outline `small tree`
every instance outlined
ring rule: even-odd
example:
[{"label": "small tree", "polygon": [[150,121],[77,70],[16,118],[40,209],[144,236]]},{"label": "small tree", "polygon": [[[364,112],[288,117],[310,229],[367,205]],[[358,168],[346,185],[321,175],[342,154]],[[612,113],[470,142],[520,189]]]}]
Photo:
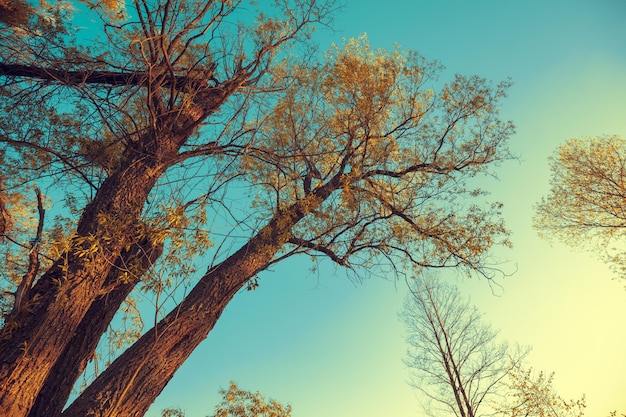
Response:
[{"label": "small tree", "polygon": [[[228,390],[221,389],[222,400],[219,404],[215,406],[215,412],[212,417],[291,417],[291,406],[286,406],[272,399],[266,400],[259,392],[253,393],[239,388],[234,382],[230,382]],[[161,417],[185,417],[184,412],[179,408],[167,408],[162,411]]]},{"label": "small tree", "polygon": [[499,411],[505,417],[582,417],[586,406],[584,395],[580,399],[565,400],[553,389],[554,372],[548,375],[543,372],[535,373],[532,368],[524,369],[521,364],[515,363],[509,373],[507,384],[506,406],[499,407]]},{"label": "small tree", "polygon": [[550,167],[552,172],[550,193],[537,204],[534,225],[542,236],[549,239],[556,238],[570,245],[590,249],[613,264],[622,277],[626,277],[626,140],[618,136],[603,136],[598,138],[572,139],[560,146],[550,160]]},{"label": "small tree", "polygon": [[424,395],[423,407],[432,415],[445,415],[451,412],[458,417],[475,417],[493,412],[493,402],[503,391],[502,381],[525,354],[517,349],[511,349],[507,343],[497,343],[498,333],[482,322],[482,314],[464,298],[456,287],[429,276],[420,276],[410,283],[410,290],[401,316],[407,328],[409,348],[405,362],[412,370],[412,383]]},{"label": "small tree", "polygon": [[258,392],[254,393],[239,389],[235,383],[231,382],[228,390],[221,390],[222,400],[216,407],[216,411],[213,417],[291,417],[291,406],[285,406],[272,399],[268,401]]}]

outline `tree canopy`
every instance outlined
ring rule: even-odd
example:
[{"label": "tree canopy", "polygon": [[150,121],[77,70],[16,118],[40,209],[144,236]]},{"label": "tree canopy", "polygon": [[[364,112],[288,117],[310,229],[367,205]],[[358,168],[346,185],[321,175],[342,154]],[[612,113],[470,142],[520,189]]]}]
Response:
[{"label": "tree canopy", "polygon": [[[224,389],[219,390],[222,397],[220,403],[215,406],[215,411],[211,417],[291,417],[291,406],[282,404],[272,399],[266,400],[263,395],[258,392],[254,392],[244,390],[238,387],[237,384],[231,381],[228,390]],[[185,417],[185,413],[179,408],[168,408],[161,411],[161,417]]]},{"label": "tree canopy", "polygon": [[520,364],[515,364],[509,373],[507,380],[508,393],[502,406],[498,410],[501,415],[509,417],[583,417],[586,406],[585,398],[566,400],[557,393],[553,386],[554,373],[548,374],[541,372],[537,372],[531,368],[526,368]]},{"label": "tree canopy", "polygon": [[550,160],[551,176],[551,189],[549,195],[543,198],[538,205],[534,223],[541,235],[549,239],[554,238],[561,240],[568,244],[594,251],[599,257],[613,263],[621,277],[626,277],[626,140],[618,136],[603,136],[595,138],[571,139],[560,146]]},{"label": "tree canopy", "polygon": [[[499,118],[498,107],[509,83],[494,85],[478,76],[457,76],[437,90],[434,81],[440,68],[414,52],[373,50],[364,38],[351,40],[318,58],[308,42],[314,24],[328,24],[335,2],[323,0],[277,0],[259,10],[240,1],[135,0],[127,7],[115,1],[86,2],[77,9],[67,2],[41,3],[26,23],[4,27],[0,35],[0,94],[5,104],[0,114],[0,205],[2,240],[3,321],[0,336],[0,414],[15,416],[142,416],[179,367],[208,334],[231,299],[241,288],[255,288],[259,274],[274,264],[297,253],[330,260],[359,276],[383,263],[396,268],[452,267],[493,277],[486,255],[491,246],[508,241],[497,203],[485,204],[482,191],[469,187],[468,180],[491,169],[509,156],[507,144],[513,125]],[[63,409],[88,362],[98,357],[100,341],[118,347],[92,381]],[[143,293],[152,304],[151,317],[141,316],[133,295]],[[117,318],[137,321],[131,332],[114,327]]]}]

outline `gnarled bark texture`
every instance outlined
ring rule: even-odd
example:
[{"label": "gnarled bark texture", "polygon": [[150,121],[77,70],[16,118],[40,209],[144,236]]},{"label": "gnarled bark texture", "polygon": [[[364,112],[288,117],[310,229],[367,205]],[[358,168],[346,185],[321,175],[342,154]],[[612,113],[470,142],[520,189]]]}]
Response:
[{"label": "gnarled bark texture", "polygon": [[65,257],[57,261],[39,280],[33,288],[29,306],[10,316],[7,321],[12,327],[5,326],[0,343],[1,360],[0,371],[0,415],[18,416],[27,414],[50,372],[74,334],[92,304],[98,298],[101,289],[113,265],[108,259],[117,259],[132,236],[133,219],[137,219],[148,195],[157,178],[153,173],[159,170],[158,164],[141,161],[126,166],[104,183],[93,201],[84,212],[78,227],[78,236],[86,238],[100,234],[110,234],[112,230],[102,230],[95,219],[100,215],[111,219],[124,218],[130,221],[116,229],[117,237],[97,241],[98,247],[96,256],[85,256],[81,250],[89,250],[90,241],[77,238]]},{"label": "gnarled bark texture", "polygon": [[[151,267],[161,254],[163,250],[163,244],[154,244],[145,238],[140,242],[132,245],[129,249],[124,251],[107,278],[106,287],[113,286],[112,290],[98,297],[89,309],[76,330],[75,334],[50,372],[43,386],[29,415],[31,417],[59,415],[63,409],[75,383],[85,369],[88,361],[95,353],[101,335],[104,334],[111,321],[123,302],[138,282],[140,277]],[[125,273],[130,276],[121,282],[120,277]]]},{"label": "gnarled bark texture", "polygon": [[239,289],[261,270],[265,269],[278,251],[289,238],[293,226],[312,210],[319,206],[332,192],[343,185],[344,177],[338,175],[307,198],[280,212],[250,241],[227,259],[205,274],[183,302],[112,363],[63,413],[63,417],[92,415],[104,417],[143,416],[154,399],[162,390],[177,370],[212,329],[228,303]]}]

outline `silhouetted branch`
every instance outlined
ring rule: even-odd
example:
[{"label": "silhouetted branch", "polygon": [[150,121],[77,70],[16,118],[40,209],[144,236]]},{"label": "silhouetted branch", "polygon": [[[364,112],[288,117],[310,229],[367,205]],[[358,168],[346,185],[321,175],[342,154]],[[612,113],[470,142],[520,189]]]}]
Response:
[{"label": "silhouetted branch", "polygon": [[[114,86],[147,86],[150,81],[150,75],[144,71],[119,72],[111,71],[71,71],[39,67],[30,65],[12,64],[0,63],[0,76],[17,77],[54,81],[70,86],[74,85],[95,84],[100,84]],[[175,76],[164,77],[160,84],[161,87],[173,87],[178,90],[193,90],[204,85],[208,87],[208,81],[212,80],[213,68],[207,71],[207,77]]]},{"label": "silhouetted branch", "polygon": [[37,205],[39,217],[36,235],[31,244],[31,249],[29,253],[29,263],[27,271],[19,285],[16,291],[14,301],[14,305],[13,309],[16,313],[20,311],[24,304],[28,302],[29,298],[29,293],[33,282],[39,270],[40,263],[39,260],[39,244],[42,235],[45,213],[43,206],[42,196],[39,188],[35,188],[37,199]]},{"label": "silhouetted branch", "polygon": [[313,250],[320,252],[328,256],[332,260],[336,263],[342,266],[347,266],[347,262],[344,257],[340,257],[334,252],[326,246],[322,245],[299,238],[295,237],[291,237],[288,242],[297,246]]}]

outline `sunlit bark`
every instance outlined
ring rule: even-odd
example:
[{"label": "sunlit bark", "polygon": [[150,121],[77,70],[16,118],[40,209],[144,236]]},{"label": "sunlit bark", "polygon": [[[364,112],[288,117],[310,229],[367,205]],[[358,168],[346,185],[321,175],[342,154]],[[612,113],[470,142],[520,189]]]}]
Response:
[{"label": "sunlit bark", "polygon": [[266,268],[275,255],[286,242],[294,225],[345,183],[345,178],[337,177],[315,192],[315,197],[309,197],[280,212],[245,245],[223,262],[208,271],[185,299],[164,318],[127,350],[81,394],[63,414],[63,416],[81,416],[93,414],[100,416],[140,416],[146,412],[152,401],[161,391],[177,370],[212,329],[230,300],[251,278]]},{"label": "sunlit bark", "polygon": [[68,344],[48,376],[29,415],[33,417],[59,415],[66,403],[77,380],[85,369],[88,361],[94,357],[100,337],[104,333],[123,302],[147,270],[152,267],[161,254],[163,249],[162,243],[153,244],[149,239],[143,238],[141,242],[133,244],[128,250],[124,250],[115,265],[111,270],[104,286],[113,288],[96,299],[91,306],[78,326],[72,339]]}]

